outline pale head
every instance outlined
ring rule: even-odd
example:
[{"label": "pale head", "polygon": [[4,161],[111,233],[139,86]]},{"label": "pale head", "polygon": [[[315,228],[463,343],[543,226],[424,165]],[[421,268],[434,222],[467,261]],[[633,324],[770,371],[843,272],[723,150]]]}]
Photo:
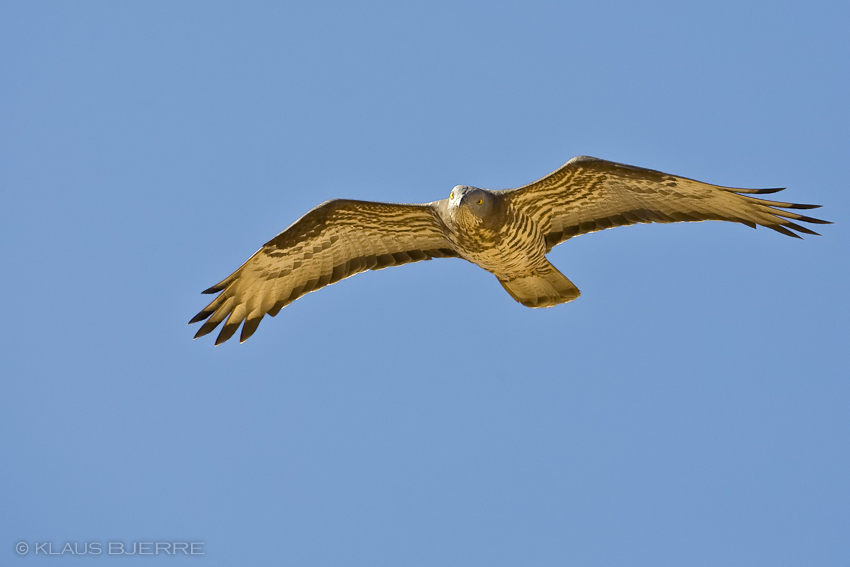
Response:
[{"label": "pale head", "polygon": [[448,208],[453,216],[462,218],[469,221],[478,222],[485,220],[494,213],[495,205],[495,196],[492,192],[472,186],[458,185],[453,188],[449,197]]}]

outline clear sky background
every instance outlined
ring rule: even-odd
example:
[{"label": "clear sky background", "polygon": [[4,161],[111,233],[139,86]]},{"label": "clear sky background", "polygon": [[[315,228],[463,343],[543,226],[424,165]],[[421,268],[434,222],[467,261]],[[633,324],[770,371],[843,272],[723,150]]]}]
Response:
[{"label": "clear sky background", "polygon": [[[17,556],[15,543],[204,541],[204,565],[749,565],[847,565],[850,558],[850,311],[848,156],[850,152],[850,4],[843,2],[720,2],[705,2],[57,2],[11,1],[0,4],[0,251],[4,325],[0,326],[0,561],[3,565],[124,564],[130,559]],[[582,236],[557,247],[549,258],[584,291],[578,302],[536,311],[515,304],[491,274],[461,260],[439,260],[363,274],[302,298],[265,323],[247,343],[214,347],[211,336],[193,342],[187,322],[209,300],[199,292],[228,275],[265,242],[316,204],[337,197],[403,202],[442,200],[456,183],[506,189],[537,179],[582,153],[736,187],[788,187],[783,199],[825,205],[816,215],[837,222],[800,242],[767,230],[722,223],[642,225]],[[146,558],[143,564],[185,563],[180,558]]]}]

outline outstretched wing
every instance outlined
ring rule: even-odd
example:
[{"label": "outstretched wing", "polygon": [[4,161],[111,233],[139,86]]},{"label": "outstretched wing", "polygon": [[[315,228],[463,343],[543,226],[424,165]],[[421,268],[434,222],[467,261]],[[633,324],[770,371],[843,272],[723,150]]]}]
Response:
[{"label": "outstretched wing", "polygon": [[203,293],[220,293],[215,299],[191,320],[190,324],[208,319],[197,332],[195,338],[208,334],[227,318],[216,341],[217,345],[229,339],[244,320],[240,341],[244,341],[254,333],[265,313],[275,317],[281,308],[305,294],[365,270],[374,270],[439,257],[453,257],[458,256],[444,234],[445,228],[434,207],[440,204],[406,205],[347,200],[332,200],[319,205],[267,243],[236,271]]},{"label": "outstretched wing", "polygon": [[809,234],[817,233],[792,221],[829,224],[825,221],[801,215],[784,209],[812,209],[820,205],[805,205],[759,199],[748,195],[774,193],[783,189],[742,189],[717,186],[648,169],[625,165],[585,156],[572,159],[555,172],[529,185],[504,192],[511,204],[537,221],[543,231],[548,249],[574,236],[613,227],[638,223],[716,220],[738,222],[753,227],[761,225],[790,236],[799,237],[794,231]]}]

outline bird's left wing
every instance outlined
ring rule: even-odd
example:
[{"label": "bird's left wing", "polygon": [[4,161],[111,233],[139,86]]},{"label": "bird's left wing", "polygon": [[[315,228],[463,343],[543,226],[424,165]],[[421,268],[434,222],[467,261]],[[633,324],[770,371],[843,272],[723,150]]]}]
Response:
[{"label": "bird's left wing", "polygon": [[584,156],[571,160],[550,175],[523,187],[503,192],[512,205],[539,223],[545,237],[547,249],[574,236],[612,227],[640,223],[715,220],[738,222],[753,227],[760,225],[797,238],[797,233],[818,234],[794,222],[830,224],[825,221],[782,209],[811,209],[819,206],[773,201],[753,197],[749,194],[774,193],[782,189],[742,189],[717,186],[665,173]]},{"label": "bird's left wing", "polygon": [[442,202],[421,205],[395,204],[347,200],[333,200],[319,205],[267,243],[229,277],[203,292],[220,294],[191,320],[189,324],[206,320],[195,336],[200,337],[213,331],[222,321],[226,321],[216,341],[216,345],[229,339],[244,320],[240,343],[253,334],[265,314],[275,316],[281,308],[305,294],[360,272],[440,257],[457,257],[444,232],[445,228],[437,211]]}]

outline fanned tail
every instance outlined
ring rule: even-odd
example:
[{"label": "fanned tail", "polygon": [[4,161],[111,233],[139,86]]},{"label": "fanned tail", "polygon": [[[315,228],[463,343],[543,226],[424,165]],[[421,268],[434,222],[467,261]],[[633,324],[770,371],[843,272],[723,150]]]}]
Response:
[{"label": "fanned tail", "polygon": [[579,297],[580,291],[568,278],[561,273],[550,263],[546,263],[535,268],[530,275],[510,279],[498,277],[499,281],[508,293],[519,303],[531,308],[548,307],[571,301]]}]

